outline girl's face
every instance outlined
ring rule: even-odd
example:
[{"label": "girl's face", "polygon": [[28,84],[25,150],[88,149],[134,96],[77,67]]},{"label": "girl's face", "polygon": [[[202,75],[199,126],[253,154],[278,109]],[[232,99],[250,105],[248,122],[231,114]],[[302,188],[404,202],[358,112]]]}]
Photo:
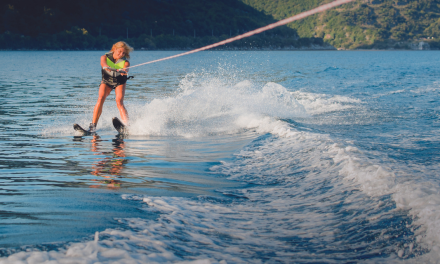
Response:
[{"label": "girl's face", "polygon": [[122,48],[118,48],[114,50],[113,55],[113,57],[116,61],[117,60],[125,56],[125,49],[121,47]]}]

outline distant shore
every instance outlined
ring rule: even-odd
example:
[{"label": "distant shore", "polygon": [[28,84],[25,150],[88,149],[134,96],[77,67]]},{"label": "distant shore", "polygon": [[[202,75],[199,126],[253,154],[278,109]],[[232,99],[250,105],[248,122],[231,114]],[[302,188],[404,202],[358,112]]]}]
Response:
[{"label": "distant shore", "polygon": [[[258,47],[225,47],[223,48],[219,47],[211,49],[209,51],[325,51],[374,51],[411,50],[415,51],[422,50],[439,50],[438,46],[432,45],[432,46],[427,43],[418,44],[417,41],[413,43],[406,43],[403,45],[394,46],[396,45],[372,45],[367,47],[365,46],[354,49],[350,49],[336,48],[330,45],[314,45],[297,47],[293,46],[286,46],[282,47],[280,46]],[[19,48],[15,49],[0,49],[0,51],[97,51],[108,50],[106,49],[78,49],[80,48],[72,49],[34,49]],[[138,48],[134,47],[135,51],[187,51],[197,49],[192,47],[178,48],[168,48],[164,49],[156,48],[158,49]]]},{"label": "distant shore", "polygon": [[[336,48],[330,45],[316,45],[304,46],[296,47],[292,45],[288,46],[283,47],[279,46],[257,47],[223,47],[225,48],[218,47],[209,50],[213,51],[264,51],[287,50],[297,51],[310,50],[337,50]],[[107,50],[105,49],[78,49],[80,48],[72,49],[34,49],[19,48],[15,49],[0,49],[0,51],[92,51]],[[139,48],[133,47],[137,51],[187,51],[192,50],[198,48],[188,47],[182,48],[152,49],[145,48],[143,47]]]}]

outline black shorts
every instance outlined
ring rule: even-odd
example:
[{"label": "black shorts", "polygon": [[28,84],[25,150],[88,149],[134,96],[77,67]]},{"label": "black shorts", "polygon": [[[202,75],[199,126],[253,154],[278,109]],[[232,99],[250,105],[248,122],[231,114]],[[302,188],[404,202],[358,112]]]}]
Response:
[{"label": "black shorts", "polygon": [[122,85],[126,83],[128,78],[126,75],[121,75],[117,77],[113,77],[104,72],[106,70],[102,69],[102,82],[100,83],[103,83],[107,85],[113,89],[115,89],[117,86]]},{"label": "black shorts", "polygon": [[106,84],[108,86],[113,90],[118,86],[123,84],[117,84],[109,83],[103,80],[102,81],[101,83]]}]

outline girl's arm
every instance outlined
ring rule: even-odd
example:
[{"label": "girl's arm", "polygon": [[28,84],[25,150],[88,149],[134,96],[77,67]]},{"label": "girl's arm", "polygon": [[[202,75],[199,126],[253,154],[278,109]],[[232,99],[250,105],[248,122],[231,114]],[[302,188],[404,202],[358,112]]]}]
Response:
[{"label": "girl's arm", "polygon": [[124,69],[121,69],[126,72],[125,74],[121,73],[121,75],[128,75],[128,71],[127,67],[131,66],[130,65],[130,64],[127,60],[124,65]]},{"label": "girl's arm", "polygon": [[[101,58],[101,66],[102,68],[109,67],[106,62],[107,61],[107,57],[106,55],[102,55]],[[107,69],[105,70],[109,71],[111,70]]]}]

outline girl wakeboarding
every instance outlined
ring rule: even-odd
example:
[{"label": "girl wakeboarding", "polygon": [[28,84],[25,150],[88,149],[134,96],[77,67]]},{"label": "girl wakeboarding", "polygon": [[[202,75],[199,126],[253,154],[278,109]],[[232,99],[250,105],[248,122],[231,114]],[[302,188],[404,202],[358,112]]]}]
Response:
[{"label": "girl wakeboarding", "polygon": [[82,132],[91,133],[95,133],[98,121],[102,113],[102,110],[105,100],[112,90],[115,90],[115,99],[122,121],[121,123],[117,118],[112,119],[116,129],[121,133],[128,123],[128,114],[123,102],[125,94],[126,84],[128,77],[128,68],[130,64],[128,60],[130,58],[130,54],[133,50],[133,48],[123,41],[119,41],[113,45],[110,51],[102,56],[100,60],[102,76],[102,80],[99,88],[98,99],[94,109],[92,123],[90,123],[89,130],[82,129],[79,125],[74,124],[74,129]]}]

